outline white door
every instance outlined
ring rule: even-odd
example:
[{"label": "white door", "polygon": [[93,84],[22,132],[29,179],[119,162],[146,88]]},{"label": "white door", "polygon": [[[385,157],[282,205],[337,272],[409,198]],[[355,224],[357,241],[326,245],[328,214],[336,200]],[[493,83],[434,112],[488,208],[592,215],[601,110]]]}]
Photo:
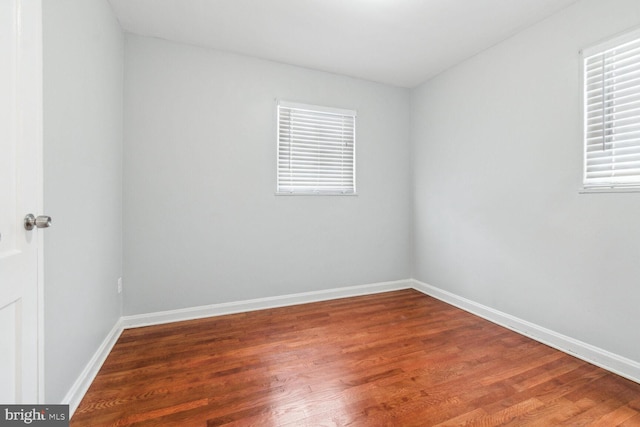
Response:
[{"label": "white door", "polygon": [[42,335],[41,264],[41,243],[43,230],[34,229],[28,232],[24,226],[24,216],[29,213],[39,214],[42,203],[42,29],[41,0],[0,0],[0,403],[42,403]]}]

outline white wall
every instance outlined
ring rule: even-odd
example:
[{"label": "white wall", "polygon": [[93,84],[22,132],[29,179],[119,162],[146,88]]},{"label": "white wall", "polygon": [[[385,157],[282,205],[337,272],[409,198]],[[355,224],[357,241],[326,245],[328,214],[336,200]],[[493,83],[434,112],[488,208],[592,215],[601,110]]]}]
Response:
[{"label": "white wall", "polygon": [[123,36],[106,0],[56,0],[43,2],[44,60],[44,199],[45,213],[53,217],[53,226],[45,232],[44,284],[45,288],[45,362],[46,402],[61,401],[121,314],[121,302],[116,290],[117,279],[122,273],[122,132]]},{"label": "white wall", "polygon": [[[407,278],[410,274],[410,249],[409,94],[406,90],[335,75],[160,40],[127,35],[125,53],[125,99],[124,228],[125,314],[135,314]],[[275,98],[357,110],[357,196],[275,196]]]},{"label": "white wall", "polygon": [[412,133],[415,182],[415,278],[429,284],[639,362],[640,358],[637,327],[640,323],[640,194],[579,194],[582,166],[580,61],[579,50],[640,23],[640,3],[636,0],[584,0],[429,81],[412,93]]}]

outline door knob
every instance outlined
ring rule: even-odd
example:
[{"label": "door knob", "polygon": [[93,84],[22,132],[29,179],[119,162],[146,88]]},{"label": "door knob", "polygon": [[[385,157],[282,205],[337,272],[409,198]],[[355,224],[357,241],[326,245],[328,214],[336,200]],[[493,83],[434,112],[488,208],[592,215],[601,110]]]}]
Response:
[{"label": "door knob", "polygon": [[47,228],[51,226],[52,219],[48,216],[41,215],[36,217],[32,214],[27,214],[24,219],[24,226],[26,230],[31,230],[35,227],[36,228]]}]

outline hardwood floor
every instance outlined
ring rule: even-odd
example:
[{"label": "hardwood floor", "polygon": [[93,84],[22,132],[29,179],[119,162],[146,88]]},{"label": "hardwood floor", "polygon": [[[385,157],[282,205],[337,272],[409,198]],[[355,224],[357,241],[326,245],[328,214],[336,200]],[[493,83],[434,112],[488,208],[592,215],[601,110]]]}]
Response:
[{"label": "hardwood floor", "polygon": [[590,426],[640,426],[640,385],[625,379],[412,290],[387,293],[127,330],[123,333],[73,417],[70,426],[348,426],[497,426],[551,426],[555,425]]}]

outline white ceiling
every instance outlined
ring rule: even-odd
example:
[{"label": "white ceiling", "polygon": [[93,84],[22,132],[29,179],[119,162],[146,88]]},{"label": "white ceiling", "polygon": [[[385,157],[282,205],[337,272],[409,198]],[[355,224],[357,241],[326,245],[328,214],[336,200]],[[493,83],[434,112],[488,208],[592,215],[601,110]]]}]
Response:
[{"label": "white ceiling", "polygon": [[579,0],[109,0],[124,30],[128,32],[223,50],[294,65],[405,87],[414,87],[439,73]]}]

